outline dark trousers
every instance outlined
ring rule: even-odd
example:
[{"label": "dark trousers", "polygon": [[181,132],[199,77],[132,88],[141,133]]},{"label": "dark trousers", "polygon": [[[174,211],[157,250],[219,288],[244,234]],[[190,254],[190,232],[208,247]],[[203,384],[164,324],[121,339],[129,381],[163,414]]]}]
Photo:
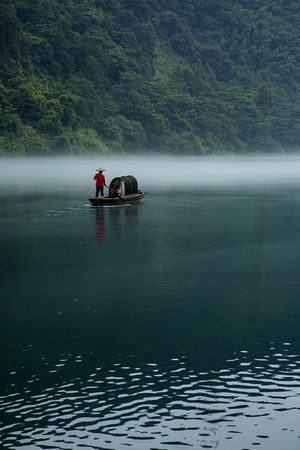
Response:
[{"label": "dark trousers", "polygon": [[104,186],[96,186],[96,192],[95,196],[97,197],[99,196],[99,192],[102,197],[104,194]]}]

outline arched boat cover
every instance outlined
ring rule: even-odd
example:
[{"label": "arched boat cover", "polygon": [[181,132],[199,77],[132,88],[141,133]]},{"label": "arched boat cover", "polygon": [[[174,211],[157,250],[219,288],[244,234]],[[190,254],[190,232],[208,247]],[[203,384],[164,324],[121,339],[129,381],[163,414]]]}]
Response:
[{"label": "arched boat cover", "polygon": [[138,193],[138,184],[136,178],[130,175],[126,175],[128,176],[123,176],[114,178],[110,183],[109,188],[110,188],[109,195],[111,197],[115,197],[116,193],[126,195]]}]

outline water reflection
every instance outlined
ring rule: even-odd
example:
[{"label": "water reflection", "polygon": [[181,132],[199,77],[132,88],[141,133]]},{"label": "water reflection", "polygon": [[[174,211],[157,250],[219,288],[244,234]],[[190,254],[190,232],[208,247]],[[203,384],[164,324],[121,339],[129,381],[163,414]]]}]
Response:
[{"label": "water reflection", "polygon": [[140,208],[146,206],[141,202],[134,204],[127,204],[119,206],[107,206],[91,207],[92,212],[95,216],[95,225],[97,242],[101,245],[105,244],[106,237],[111,238],[120,238],[128,233],[128,232],[133,233],[138,229],[139,224],[138,217]]},{"label": "water reflection", "polygon": [[105,216],[104,209],[102,208],[96,208],[95,214],[96,222],[96,234],[97,240],[100,245],[104,244],[105,230]]},{"label": "water reflection", "polygon": [[143,208],[144,205],[142,201],[137,203],[123,205],[119,207],[115,207],[109,208],[109,213],[110,221],[112,232],[122,233],[122,230],[128,233],[128,230],[132,230],[137,229],[139,224],[138,219],[140,208]]}]

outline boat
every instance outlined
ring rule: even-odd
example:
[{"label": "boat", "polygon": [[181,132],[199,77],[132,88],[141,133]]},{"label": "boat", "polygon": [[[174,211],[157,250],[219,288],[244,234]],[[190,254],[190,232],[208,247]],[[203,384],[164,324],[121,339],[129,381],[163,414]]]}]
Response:
[{"label": "boat", "polygon": [[89,198],[90,203],[94,206],[105,205],[118,205],[132,202],[141,200],[147,193],[147,191],[142,191],[138,188],[138,184],[136,178],[131,175],[126,175],[128,176],[123,176],[114,178],[110,183],[108,190],[108,195],[106,196]]}]

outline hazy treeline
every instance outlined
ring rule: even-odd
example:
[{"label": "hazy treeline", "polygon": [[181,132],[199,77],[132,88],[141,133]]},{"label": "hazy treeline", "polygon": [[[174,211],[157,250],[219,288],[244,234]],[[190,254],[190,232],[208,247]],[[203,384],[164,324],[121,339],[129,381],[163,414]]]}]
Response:
[{"label": "hazy treeline", "polygon": [[38,154],[100,152],[140,152],[149,150],[177,154],[199,154],[203,153],[298,150],[300,137],[300,107],[299,98],[300,76],[300,5],[296,0],[115,0],[0,0],[0,154]]}]

